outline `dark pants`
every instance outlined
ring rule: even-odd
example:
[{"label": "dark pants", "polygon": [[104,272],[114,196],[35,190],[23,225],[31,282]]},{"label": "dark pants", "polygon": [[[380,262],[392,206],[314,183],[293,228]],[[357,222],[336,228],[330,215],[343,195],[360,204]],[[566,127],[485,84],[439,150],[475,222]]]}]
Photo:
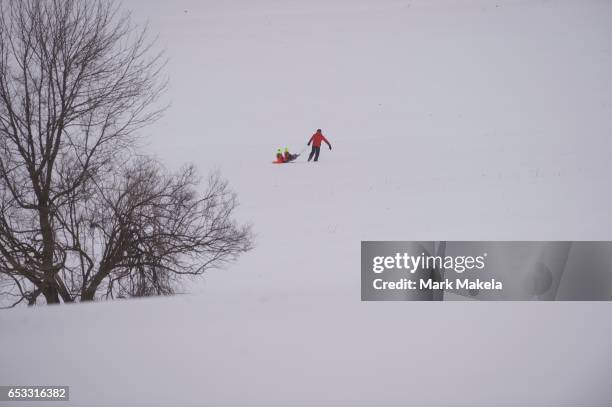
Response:
[{"label": "dark pants", "polygon": [[309,156],[308,161],[311,161],[314,155],[314,160],[315,162],[319,160],[318,159],[320,152],[320,147],[317,147],[313,146],[311,152]]}]

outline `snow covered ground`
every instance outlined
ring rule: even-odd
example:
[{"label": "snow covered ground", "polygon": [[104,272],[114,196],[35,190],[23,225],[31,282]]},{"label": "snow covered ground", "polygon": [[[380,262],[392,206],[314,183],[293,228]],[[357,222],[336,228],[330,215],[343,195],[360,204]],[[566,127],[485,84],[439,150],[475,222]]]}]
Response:
[{"label": "snow covered ground", "polygon": [[[609,406],[612,399],[612,348],[609,303],[360,303],[360,240],[611,240],[612,78],[612,1],[505,1],[322,1],[153,1],[124,1],[138,19],[147,19],[168,53],[171,85],[167,96],[172,105],[163,119],[149,129],[149,150],[173,168],[195,161],[202,172],[219,167],[241,200],[240,219],[254,223],[257,247],[226,270],[215,271],[185,288],[193,294],[169,298],[4,311],[0,313],[0,384],[70,384],[71,406],[244,405],[350,405],[493,406]],[[335,150],[323,149],[319,164],[270,165],[277,148],[286,146],[299,153],[318,126],[328,136]]]}]

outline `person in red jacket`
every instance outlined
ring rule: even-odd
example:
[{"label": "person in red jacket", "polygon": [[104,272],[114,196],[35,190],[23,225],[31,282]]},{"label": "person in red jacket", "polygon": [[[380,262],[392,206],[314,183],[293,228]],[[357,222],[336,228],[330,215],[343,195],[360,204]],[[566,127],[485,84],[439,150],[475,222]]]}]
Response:
[{"label": "person in red jacket", "polygon": [[317,129],[316,133],[312,135],[307,145],[310,145],[312,142],[312,149],[308,159],[310,162],[314,155],[314,162],[318,161],[318,159],[320,152],[321,142],[325,142],[328,146],[331,152],[332,146],[322,133],[321,129]]}]

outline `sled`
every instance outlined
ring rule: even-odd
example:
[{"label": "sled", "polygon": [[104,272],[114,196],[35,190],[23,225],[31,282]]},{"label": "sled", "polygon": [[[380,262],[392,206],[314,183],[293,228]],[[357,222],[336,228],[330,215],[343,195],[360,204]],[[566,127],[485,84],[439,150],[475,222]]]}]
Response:
[{"label": "sled", "polygon": [[276,160],[271,163],[275,164],[280,164],[291,163],[296,160],[299,156],[301,154],[298,154],[290,160],[288,161],[280,161]]}]

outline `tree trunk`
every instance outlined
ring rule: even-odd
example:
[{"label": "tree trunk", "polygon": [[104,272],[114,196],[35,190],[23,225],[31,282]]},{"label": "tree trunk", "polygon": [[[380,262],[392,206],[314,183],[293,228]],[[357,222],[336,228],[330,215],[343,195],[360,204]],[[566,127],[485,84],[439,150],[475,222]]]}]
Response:
[{"label": "tree trunk", "polygon": [[48,207],[41,205],[39,212],[39,219],[41,230],[43,250],[42,251],[42,259],[43,283],[42,292],[48,304],[60,303],[59,295],[55,280],[55,272],[53,263],[54,245],[54,236],[50,218],[50,212]]},{"label": "tree trunk", "polygon": [[53,286],[46,286],[42,291],[48,305],[49,304],[55,304],[60,303],[60,301],[57,289]]},{"label": "tree trunk", "polygon": [[99,286],[103,280],[109,273],[103,270],[99,270],[93,277],[87,286],[82,292],[81,297],[81,301],[92,301],[95,299],[95,295]]}]

